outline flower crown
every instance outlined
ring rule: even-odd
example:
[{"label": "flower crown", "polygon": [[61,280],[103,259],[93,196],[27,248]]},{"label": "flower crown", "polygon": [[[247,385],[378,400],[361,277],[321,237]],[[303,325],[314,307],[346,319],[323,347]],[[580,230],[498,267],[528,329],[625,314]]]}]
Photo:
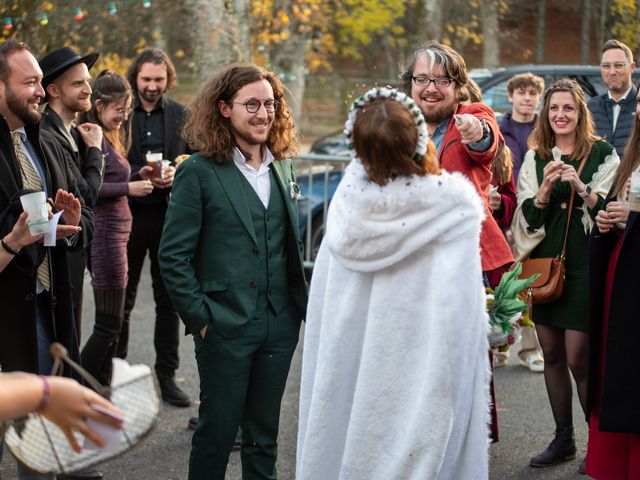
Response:
[{"label": "flower crown", "polygon": [[389,98],[405,105],[413,116],[418,132],[418,137],[414,159],[419,164],[427,151],[427,146],[429,137],[425,120],[421,111],[412,98],[401,92],[396,89],[385,87],[377,87],[371,89],[353,102],[347,118],[343,132],[347,140],[347,147],[354,153],[353,132],[353,128],[358,111],[367,104],[379,98]]}]

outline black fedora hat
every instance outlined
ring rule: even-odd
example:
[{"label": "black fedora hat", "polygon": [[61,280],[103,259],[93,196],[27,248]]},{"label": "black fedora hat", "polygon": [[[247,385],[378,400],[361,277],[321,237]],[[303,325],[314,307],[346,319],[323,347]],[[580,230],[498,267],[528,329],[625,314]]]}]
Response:
[{"label": "black fedora hat", "polygon": [[101,52],[92,52],[84,56],[80,56],[75,50],[69,47],[64,47],[49,53],[38,62],[43,72],[43,76],[42,85],[44,89],[54,80],[65,71],[75,65],[81,63],[86,63],[88,70],[94,65]]}]

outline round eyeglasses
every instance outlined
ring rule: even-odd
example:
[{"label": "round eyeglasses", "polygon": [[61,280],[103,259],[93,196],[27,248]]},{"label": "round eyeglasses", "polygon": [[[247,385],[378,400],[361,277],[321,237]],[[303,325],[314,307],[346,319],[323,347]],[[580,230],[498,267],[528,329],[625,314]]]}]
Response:
[{"label": "round eyeglasses", "polygon": [[453,81],[453,79],[446,77],[441,77],[433,79],[429,78],[425,76],[412,76],[412,80],[414,81],[416,85],[428,87],[432,83],[439,88],[445,88],[449,86]]},{"label": "round eyeglasses", "polygon": [[245,102],[240,102],[232,101],[229,103],[244,105],[248,113],[257,113],[263,104],[267,113],[271,113],[275,112],[278,108],[279,102],[273,99],[268,99],[262,102],[257,99],[251,99]]}]

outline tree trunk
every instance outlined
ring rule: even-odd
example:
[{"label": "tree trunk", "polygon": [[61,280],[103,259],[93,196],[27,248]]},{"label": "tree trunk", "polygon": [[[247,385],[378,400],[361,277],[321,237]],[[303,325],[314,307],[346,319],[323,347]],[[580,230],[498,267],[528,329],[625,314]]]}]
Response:
[{"label": "tree trunk", "polygon": [[482,5],[482,22],[483,44],[483,66],[487,67],[492,66],[498,66],[500,62],[499,21],[498,14],[498,9],[494,0],[485,0]]},{"label": "tree trunk", "polygon": [[590,52],[590,34],[591,30],[590,27],[591,15],[590,17],[591,9],[591,0],[583,0],[582,13],[582,30],[581,63],[585,65],[591,63],[589,62]]},{"label": "tree trunk", "polygon": [[438,41],[442,41],[443,15],[443,0],[425,0],[425,35],[424,39],[427,40],[433,39]]},{"label": "tree trunk", "polygon": [[[202,79],[209,77],[212,73],[230,63],[243,60],[249,60],[250,46],[247,22],[248,16],[249,0],[237,0],[230,2],[223,0],[190,0],[197,29],[200,34],[194,52],[194,59],[198,68],[198,73]],[[243,28],[239,29],[241,23]]]},{"label": "tree trunk", "polygon": [[[607,14],[609,5],[609,0],[600,0],[600,16],[598,26],[597,41],[598,49],[598,53],[600,50],[605,41],[606,29]],[[598,57],[597,62],[598,64],[600,61],[600,57]]]},{"label": "tree trunk", "polygon": [[290,94],[288,102],[292,110],[295,122],[299,126],[301,118],[301,108],[304,96],[305,86],[305,59],[309,40],[306,34],[300,33],[291,37],[285,42],[277,44],[272,47],[273,50],[270,57],[271,63],[276,71],[282,75],[282,79],[289,90]]},{"label": "tree trunk", "polygon": [[546,25],[546,0],[539,0],[538,7],[538,14],[536,30],[536,54],[535,58],[537,63],[544,63],[544,44]]}]

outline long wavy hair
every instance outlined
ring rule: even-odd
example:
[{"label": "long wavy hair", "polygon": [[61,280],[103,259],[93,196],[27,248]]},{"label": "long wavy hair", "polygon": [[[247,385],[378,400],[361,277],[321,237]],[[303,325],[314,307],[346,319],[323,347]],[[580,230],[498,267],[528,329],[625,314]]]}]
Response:
[{"label": "long wavy hair", "polygon": [[[92,86],[91,103],[91,108],[87,113],[80,116],[80,122],[90,122],[100,125],[103,129],[103,135],[120,155],[126,157],[131,143],[130,132],[126,133],[124,126],[117,130],[109,130],[105,129],[100,117],[99,111],[110,104],[117,103],[132,98],[132,92],[129,84],[125,78],[118,74],[110,70],[103,70],[99,74]],[[101,106],[96,105],[99,100]]]},{"label": "long wavy hair", "polygon": [[589,154],[593,145],[599,138],[596,134],[595,125],[591,114],[587,107],[584,92],[576,81],[568,79],[560,79],[552,84],[545,92],[543,98],[543,105],[535,127],[529,138],[528,143],[529,148],[536,150],[539,156],[544,159],[552,159],[551,151],[556,142],[555,133],[551,127],[549,116],[550,100],[553,93],[560,92],[567,92],[571,94],[579,112],[574,150],[569,156],[571,160],[580,160]]},{"label": "long wavy hair", "polygon": [[[630,177],[632,173],[640,164],[640,122],[636,113],[631,134],[626,144],[623,156],[616,172],[613,182],[613,197],[616,197],[624,191],[626,182]],[[638,82],[637,88],[640,88],[640,82]]]},{"label": "long wavy hair", "polygon": [[253,64],[232,64],[213,76],[202,85],[187,109],[187,115],[183,131],[183,136],[192,148],[205,156],[212,157],[219,162],[225,162],[232,158],[236,142],[231,126],[231,120],[222,116],[218,106],[219,101],[230,102],[239,89],[249,84],[263,80],[268,81],[273,90],[274,97],[278,105],[266,144],[276,160],[281,160],[288,155],[294,155],[298,153],[297,134],[292,117],[292,113],[285,99],[286,89],[276,74]]}]

